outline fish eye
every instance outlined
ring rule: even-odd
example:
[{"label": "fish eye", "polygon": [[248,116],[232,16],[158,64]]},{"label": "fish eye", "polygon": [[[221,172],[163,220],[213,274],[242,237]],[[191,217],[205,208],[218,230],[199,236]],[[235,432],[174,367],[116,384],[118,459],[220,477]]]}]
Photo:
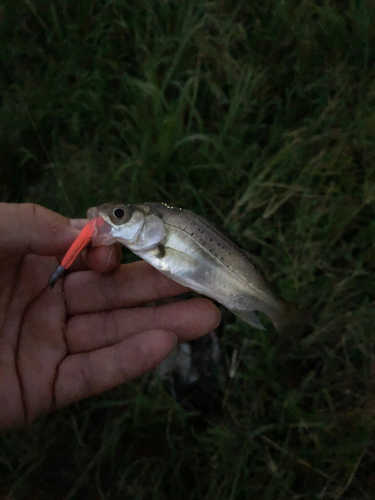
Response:
[{"label": "fish eye", "polygon": [[119,207],[115,208],[114,208],[113,212],[113,216],[117,219],[121,219],[123,218],[125,214],[125,210],[123,208]]}]

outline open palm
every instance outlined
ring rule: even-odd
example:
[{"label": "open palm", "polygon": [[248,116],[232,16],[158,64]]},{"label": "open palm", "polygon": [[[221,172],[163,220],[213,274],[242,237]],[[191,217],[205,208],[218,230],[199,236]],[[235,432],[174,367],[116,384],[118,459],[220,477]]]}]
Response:
[{"label": "open palm", "polygon": [[52,290],[47,287],[48,279],[58,263],[56,256],[61,256],[76,237],[83,221],[71,221],[39,206],[28,204],[20,205],[0,204],[0,430],[29,422],[38,415],[116,386],[158,365],[170,353],[177,341],[191,339],[206,333],[218,325],[220,315],[215,306],[206,299],[197,299],[154,307],[144,307],[150,301],[183,293],[186,289],[161,274],[144,262],[119,266],[119,253],[115,247],[102,247],[88,251],[85,261],[78,262],[74,270]]}]

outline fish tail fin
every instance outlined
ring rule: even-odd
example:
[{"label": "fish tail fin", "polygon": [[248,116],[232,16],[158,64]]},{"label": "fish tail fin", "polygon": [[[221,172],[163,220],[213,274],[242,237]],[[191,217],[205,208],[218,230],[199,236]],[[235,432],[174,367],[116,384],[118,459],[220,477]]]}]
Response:
[{"label": "fish tail fin", "polygon": [[[312,321],[312,315],[310,311],[302,310],[282,299],[278,299],[277,307],[266,307],[259,309],[269,317],[278,333],[284,336],[292,336],[306,333]],[[253,309],[244,310],[232,309],[230,310],[248,324],[259,329],[265,329],[258,318]]]},{"label": "fish tail fin", "polygon": [[286,301],[282,300],[278,309],[272,312],[269,316],[279,334],[284,335],[296,335],[306,332],[312,321],[312,315],[310,311],[306,310],[302,310],[291,304]]}]

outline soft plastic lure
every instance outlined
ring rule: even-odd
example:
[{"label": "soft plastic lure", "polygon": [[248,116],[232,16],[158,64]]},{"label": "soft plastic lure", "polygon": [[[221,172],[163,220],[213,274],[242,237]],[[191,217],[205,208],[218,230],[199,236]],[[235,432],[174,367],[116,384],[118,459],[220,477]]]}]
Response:
[{"label": "soft plastic lure", "polygon": [[99,226],[105,222],[101,217],[97,217],[89,221],[83,228],[81,232],[77,238],[73,243],[67,252],[62,260],[61,264],[55,270],[51,276],[49,283],[50,288],[52,289],[58,280],[69,267],[71,266],[78,255],[89,243],[93,235],[95,235]]}]

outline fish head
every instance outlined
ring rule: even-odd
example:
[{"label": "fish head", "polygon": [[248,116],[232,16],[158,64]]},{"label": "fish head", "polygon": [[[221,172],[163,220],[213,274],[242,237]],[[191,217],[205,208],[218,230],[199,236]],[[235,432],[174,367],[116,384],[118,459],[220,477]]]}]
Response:
[{"label": "fish head", "polygon": [[87,212],[87,216],[89,220],[96,219],[105,221],[97,225],[97,229],[92,238],[92,242],[93,246],[108,245],[118,241],[124,245],[128,245],[135,241],[142,230],[145,220],[146,215],[141,210],[137,210],[133,205],[129,205],[117,203],[108,203],[95,207],[90,208]]},{"label": "fish head", "polygon": [[131,205],[112,203],[108,203],[97,207],[90,208],[87,213],[89,219],[100,219],[100,224],[97,224],[97,229],[92,238],[92,243],[94,246],[111,244],[115,242],[119,242],[132,250],[141,252],[155,248],[163,241],[166,236],[166,232],[162,219],[151,210],[150,205],[142,204],[137,204]]}]

